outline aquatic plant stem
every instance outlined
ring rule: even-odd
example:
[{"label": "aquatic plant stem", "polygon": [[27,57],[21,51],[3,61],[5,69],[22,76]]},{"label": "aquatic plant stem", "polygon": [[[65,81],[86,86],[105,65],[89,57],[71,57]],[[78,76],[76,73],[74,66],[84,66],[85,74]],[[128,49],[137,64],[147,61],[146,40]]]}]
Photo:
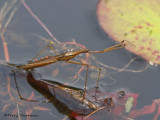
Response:
[{"label": "aquatic plant stem", "polygon": [[1,35],[1,40],[2,38],[4,52],[5,58],[5,59],[8,63],[10,60],[8,49],[7,42],[6,43],[5,39],[3,35]]},{"label": "aquatic plant stem", "polygon": [[10,97],[11,100],[14,100],[14,98],[11,93],[11,89],[10,84],[11,81],[9,76],[7,76],[8,83],[7,87],[8,89],[8,93]]},{"label": "aquatic plant stem", "polygon": [[56,37],[53,36],[53,35],[43,22],[34,14],[30,8],[26,3],[24,0],[21,0],[22,5],[24,6],[34,19],[40,24],[49,35],[55,42],[59,44],[61,42],[57,40]]}]

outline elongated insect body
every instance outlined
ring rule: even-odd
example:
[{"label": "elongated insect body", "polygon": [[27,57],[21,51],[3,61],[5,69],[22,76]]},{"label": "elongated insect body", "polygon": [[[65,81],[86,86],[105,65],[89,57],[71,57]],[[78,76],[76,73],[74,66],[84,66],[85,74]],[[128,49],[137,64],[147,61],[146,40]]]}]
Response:
[{"label": "elongated insect body", "polygon": [[39,60],[36,59],[36,60],[28,64],[17,66],[15,66],[19,69],[24,69],[26,70],[35,68],[40,67],[42,67],[56,62],[61,61],[68,61],[78,55],[82,53],[86,53],[90,50],[86,49],[81,49],[77,51],[71,51],[63,53],[59,55],[53,56],[47,56],[44,58],[42,58]]},{"label": "elongated insect body", "polygon": [[31,63],[19,66],[16,67],[19,69],[25,69],[26,70],[35,68],[40,67],[41,67],[54,63],[58,61],[59,60],[53,59],[55,60],[40,61],[42,60],[35,62]]}]

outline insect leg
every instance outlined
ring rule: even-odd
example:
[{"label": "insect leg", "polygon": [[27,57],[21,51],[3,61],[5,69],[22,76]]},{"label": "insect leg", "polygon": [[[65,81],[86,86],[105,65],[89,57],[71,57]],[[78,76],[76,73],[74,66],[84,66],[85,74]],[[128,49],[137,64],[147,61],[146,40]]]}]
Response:
[{"label": "insect leg", "polygon": [[[39,101],[27,99],[23,98],[20,93],[17,82],[16,77],[15,71],[13,74],[14,74],[14,77],[17,91],[20,99],[23,100],[33,102],[39,102]],[[47,103],[44,101],[42,101],[42,103]]]},{"label": "insect leg", "polygon": [[32,61],[41,54],[44,50],[48,48],[48,47],[54,51],[56,55],[58,55],[58,51],[57,53],[56,51],[50,44],[48,45],[44,48],[34,57],[33,57],[31,61]]},{"label": "insect leg", "polygon": [[86,88],[87,84],[88,72],[88,68],[91,67],[96,69],[100,71],[99,72],[97,82],[97,87],[98,89],[98,84],[100,76],[101,70],[101,68],[100,68],[86,64],[80,62],[69,60],[70,61],[66,61],[66,63],[70,63],[74,64],[85,65],[87,68],[86,79],[85,83],[85,87],[83,97],[83,101],[85,97]]},{"label": "insect leg", "polygon": [[59,55],[59,53],[50,45],[47,46],[54,51],[56,55]]},{"label": "insect leg", "polygon": [[123,42],[127,42],[124,40],[122,42],[118,44],[105,49],[100,51],[89,51],[89,53],[102,53],[111,51],[119,49],[125,47],[127,45]]}]

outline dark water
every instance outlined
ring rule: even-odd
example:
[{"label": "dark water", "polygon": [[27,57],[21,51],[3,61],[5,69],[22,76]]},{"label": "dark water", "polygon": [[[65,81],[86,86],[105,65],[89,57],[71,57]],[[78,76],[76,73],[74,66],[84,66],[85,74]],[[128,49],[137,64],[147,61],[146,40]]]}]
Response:
[{"label": "dark water", "polygon": [[[60,42],[70,42],[73,38],[79,43],[83,44],[88,48],[92,50],[101,50],[105,48],[117,44],[107,36],[101,29],[98,24],[96,16],[96,5],[98,2],[98,0],[81,0],[77,1],[73,0],[52,0],[54,1],[47,0],[43,1],[35,0],[33,1],[30,0],[26,1],[28,5],[32,10],[43,22],[54,35]],[[101,78],[99,83],[101,91],[113,92],[119,90],[127,90],[125,91],[139,94],[137,108],[141,108],[146,105],[150,105],[154,99],[160,99],[159,93],[160,89],[159,86],[160,82],[159,80],[160,76],[159,71],[160,71],[159,66],[151,66],[145,61],[141,59],[137,59],[130,65],[128,69],[135,70],[143,69],[147,66],[149,67],[143,72],[124,72],[113,73],[117,71],[115,71],[100,65],[95,60],[91,59],[91,65],[103,68],[101,72],[106,71],[105,76]],[[32,59],[41,49],[45,47],[47,43],[46,43],[35,35],[39,35],[46,38],[51,40],[51,38],[46,32],[28,12],[23,5],[20,5],[6,31],[5,36],[6,40],[8,44],[10,59],[10,63],[23,64],[27,63],[27,61]],[[98,61],[100,61],[104,64],[118,68],[121,68],[128,63],[131,59],[136,56],[128,52],[124,49],[120,49],[112,52],[94,55]],[[56,81],[62,83],[64,83],[72,77],[80,67],[76,65],[71,65],[65,70],[62,65],[59,69],[60,71],[59,75],[55,78],[51,76],[52,71],[59,66],[64,63],[60,64],[52,65],[48,67],[35,69],[35,73],[36,73],[40,76],[44,79]],[[42,106],[51,109],[50,113],[46,110],[47,111],[33,109],[33,114],[39,115],[38,120],[48,119],[63,119],[67,113],[60,112],[61,107],[56,108],[53,104],[37,104],[37,106]],[[22,89],[28,90],[27,93],[36,92],[26,81],[26,72],[22,75],[16,75],[19,77],[17,79]],[[3,78],[0,82],[5,84],[7,87],[7,77],[5,76],[10,76],[11,80],[11,87],[15,88],[14,77],[10,72],[11,68],[7,68],[5,71],[2,66],[1,70]],[[89,74],[87,88],[89,89],[96,86],[96,78],[92,79],[90,76],[91,73],[96,71],[90,69]],[[10,107],[6,110],[6,114],[12,113],[13,110],[16,109],[16,103],[11,103]],[[80,81],[72,86],[79,88],[84,88],[84,82]],[[0,50],[0,59],[5,60],[4,56],[3,47],[1,43]],[[20,106],[20,110],[23,115],[30,104],[28,102],[28,106]],[[151,119],[155,114],[149,116],[145,116],[137,118],[137,120]],[[4,117],[5,112],[0,112],[0,119],[9,119]],[[1,99],[8,100],[9,96],[1,97]],[[105,85],[113,82],[113,78],[114,80],[116,82],[110,85]],[[82,74],[85,80],[85,71]],[[0,7],[4,4],[4,1],[0,1],[2,3]],[[0,109],[3,109],[3,105],[1,105]],[[14,96],[19,99],[17,94]],[[67,70],[71,70],[71,72],[66,72]],[[40,97],[42,95],[37,92]],[[10,104],[9,100],[6,104]],[[70,75],[70,78],[65,77]],[[16,117],[11,119],[17,119]],[[27,119],[26,117],[21,119]],[[6,90],[8,88],[3,88]],[[19,4],[17,3],[15,6]],[[1,23],[4,24],[5,22]]]}]

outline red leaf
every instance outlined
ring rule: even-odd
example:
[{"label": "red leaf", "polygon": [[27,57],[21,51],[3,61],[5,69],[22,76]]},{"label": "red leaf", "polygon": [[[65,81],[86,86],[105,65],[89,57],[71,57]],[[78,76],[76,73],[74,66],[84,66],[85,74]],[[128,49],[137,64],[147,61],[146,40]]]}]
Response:
[{"label": "red leaf", "polygon": [[154,120],[158,120],[158,116],[160,115],[160,106],[159,104],[157,112],[153,119]]},{"label": "red leaf", "polygon": [[34,109],[46,111],[47,111],[51,110],[48,108],[37,106],[32,109]]},{"label": "red leaf", "polygon": [[141,109],[136,109],[132,111],[131,112],[129,115],[130,118],[135,118],[146,114],[150,114],[154,112],[156,108],[156,105],[154,101],[153,100],[152,105],[149,105],[145,106]]},{"label": "red leaf", "polygon": [[34,97],[34,93],[33,91],[28,99],[32,99]]}]

